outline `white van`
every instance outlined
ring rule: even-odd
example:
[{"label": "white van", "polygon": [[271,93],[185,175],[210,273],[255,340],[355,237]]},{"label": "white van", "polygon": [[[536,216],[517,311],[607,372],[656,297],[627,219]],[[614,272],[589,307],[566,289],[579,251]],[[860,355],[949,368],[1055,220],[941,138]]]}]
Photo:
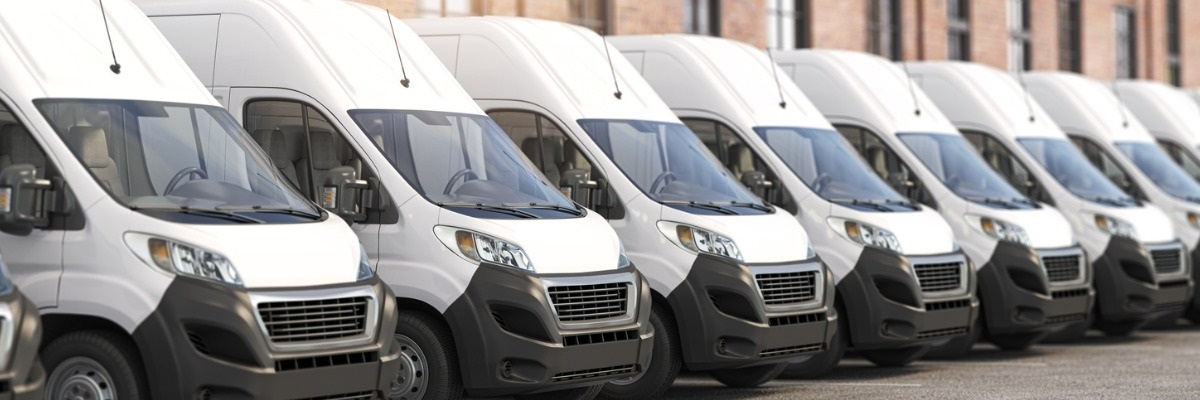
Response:
[{"label": "white van", "polygon": [[1132,113],[1146,128],[1172,160],[1194,179],[1200,180],[1200,103],[1195,102],[1186,92],[1159,82],[1139,80],[1137,81],[1123,80],[1114,83],[1114,91]]},{"label": "white van", "polygon": [[446,397],[542,394],[552,398],[592,398],[606,380],[632,376],[646,366],[654,336],[649,323],[649,287],[624,255],[620,239],[601,216],[576,205],[544,179],[413,32],[381,8],[334,0],[214,0],[210,1],[145,1],[142,7],[229,110],[233,110],[287,178],[308,197],[326,202],[349,222],[378,264],[378,274],[397,294],[400,322],[395,333],[407,360],[391,390],[391,398],[442,398]]},{"label": "white van", "polygon": [[[840,331],[830,351],[788,369],[789,377],[815,377],[835,367],[847,345],[878,364],[894,366],[912,361],[917,357],[895,357],[893,353],[916,354],[963,331],[946,329],[964,327],[975,307],[965,257],[957,247],[950,227],[936,211],[910,202],[877,177],[788,77],[777,83],[775,67],[763,51],[729,39],[686,35],[612,36],[609,41],[624,54],[679,117],[736,177],[750,189],[799,221],[810,234],[814,248],[834,276]],[[890,335],[881,328],[906,324],[916,335]],[[874,282],[892,280],[894,287],[886,289]]]},{"label": "white van", "polygon": [[[45,372],[38,356],[42,335],[38,309],[16,289],[9,278],[6,265],[0,260],[0,398],[16,400],[35,400],[42,399],[44,395]],[[14,121],[4,118],[10,116],[0,112],[0,152],[11,154],[3,143],[6,137],[3,126]],[[0,198],[7,200],[3,195],[4,186],[0,185]]]},{"label": "white van", "polygon": [[710,371],[715,378],[730,386],[757,386],[777,376],[790,360],[812,356],[825,349],[835,328],[832,281],[811,249],[804,229],[787,215],[749,193],[713,158],[700,141],[677,119],[627,61],[600,36],[579,26],[529,19],[489,17],[407,21],[449,67],[471,95],[556,186],[607,219],[625,243],[630,257],[645,275],[653,293],[654,354],[648,368],[633,379],[616,380],[604,387],[603,398],[656,398],[671,384],[682,365],[694,371]]},{"label": "white van", "polygon": [[[1064,323],[1086,321],[1090,298],[1083,250],[1077,246],[1067,219],[1056,210],[1025,197],[987,166],[938,108],[911,81],[903,68],[874,55],[840,51],[797,51],[778,54],[780,64],[839,131],[856,148],[876,172],[907,197],[941,212],[977,273],[982,314],[970,337],[952,342],[938,352],[945,357],[964,354],[982,333],[1002,347],[1016,349],[1026,348],[1052,330],[1061,329]],[[1049,275],[1042,266],[1048,259],[1060,264],[1071,299],[1054,299]]]},{"label": "white van", "polygon": [[41,311],[45,337],[41,357],[47,371],[46,398],[148,398],[165,399],[238,397],[261,398],[366,398],[387,388],[400,363],[400,349],[393,338],[395,299],[374,273],[359,241],[340,219],[326,213],[291,188],[253,141],[217,103],[146,17],[126,0],[109,1],[67,0],[52,2],[5,1],[0,11],[0,113],[15,121],[3,128],[4,153],[0,153],[0,204],[0,249],[16,283]]},{"label": "white van", "polygon": [[[1125,276],[1142,284],[1139,292],[1116,300],[1114,306],[1126,312],[1150,313],[1155,320],[1151,322],[1154,326],[1171,326],[1190,305],[1194,285],[1191,272],[1200,240],[1200,187],[1198,183],[1171,161],[1140,122],[1107,85],[1073,73],[1037,72],[1025,76],[1029,94],[1041,104],[1047,113],[1090,162],[1128,195],[1116,200],[1122,203],[1147,203],[1155,205],[1170,217],[1150,219],[1151,226],[1143,229],[1133,221],[1122,221],[1113,216],[1113,225],[1131,230],[1134,239],[1144,244],[1140,249],[1131,241],[1122,245],[1130,252],[1141,253],[1142,257],[1121,258],[1112,261],[1125,270]],[[1131,322],[1126,330],[1136,329]],[[1121,333],[1118,325],[1112,333]]]}]

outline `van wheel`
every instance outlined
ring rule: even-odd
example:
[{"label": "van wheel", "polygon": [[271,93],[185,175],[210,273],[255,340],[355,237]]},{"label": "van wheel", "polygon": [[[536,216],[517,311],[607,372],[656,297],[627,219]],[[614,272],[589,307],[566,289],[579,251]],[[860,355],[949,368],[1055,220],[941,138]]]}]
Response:
[{"label": "van wheel", "polygon": [[1189,309],[1185,312],[1184,317],[1190,321],[1195,324],[1200,324],[1200,307],[1189,307]]},{"label": "van wheel", "polygon": [[411,400],[429,398],[454,400],[463,396],[463,388],[457,362],[457,356],[449,329],[440,321],[423,313],[400,309],[394,337],[401,349],[401,365],[400,370],[392,383],[388,398],[392,400]]},{"label": "van wheel", "polygon": [[813,379],[824,375],[833,370],[844,356],[849,343],[848,323],[849,315],[839,309],[836,329],[828,349],[802,362],[788,364],[781,376],[787,379]]},{"label": "van wheel", "polygon": [[876,365],[882,367],[901,367],[906,366],[919,359],[927,353],[932,348],[925,344],[924,346],[910,347],[895,349],[883,349],[858,352],[865,358]]},{"label": "van wheel", "polygon": [[517,400],[593,400],[601,391],[604,385],[595,385],[593,386],[540,393],[533,394],[519,395],[513,396]]},{"label": "van wheel", "polygon": [[727,386],[735,388],[751,388],[760,386],[777,377],[788,367],[789,363],[783,362],[775,364],[742,368],[730,369],[713,371],[709,374],[716,380]]},{"label": "van wheel", "polygon": [[51,343],[42,351],[41,358],[50,372],[45,385],[46,399],[80,398],[87,399],[138,399],[149,398],[148,382],[135,346],[123,335],[101,330],[68,333]]},{"label": "van wheel", "polygon": [[932,347],[925,357],[933,359],[958,359],[963,357],[971,351],[980,338],[984,329],[982,312],[976,318],[969,331],[965,334],[955,337],[944,344]]},{"label": "van wheel", "polygon": [[655,302],[652,307],[650,321],[655,332],[653,349],[650,362],[643,368],[643,372],[635,376],[610,381],[604,385],[598,398],[617,400],[655,398],[660,398],[673,383],[678,375],[682,365],[682,357],[680,345],[678,341],[678,332],[673,314],[665,305]]}]

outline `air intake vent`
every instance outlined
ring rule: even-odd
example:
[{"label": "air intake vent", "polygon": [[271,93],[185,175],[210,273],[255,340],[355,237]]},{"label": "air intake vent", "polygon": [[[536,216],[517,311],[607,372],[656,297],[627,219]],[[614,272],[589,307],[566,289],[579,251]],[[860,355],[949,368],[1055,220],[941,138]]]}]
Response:
[{"label": "air intake vent", "polygon": [[765,304],[771,306],[787,305],[810,302],[815,299],[818,274],[817,271],[802,271],[798,272],[776,273],[759,274],[754,277]]},{"label": "air intake vent", "polygon": [[968,332],[968,327],[956,327],[954,328],[949,328],[925,331],[919,332],[916,338],[920,339],[940,337],[960,335]]},{"label": "air intake vent", "polygon": [[279,360],[275,362],[275,368],[277,372],[281,372],[329,367],[376,362],[378,358],[378,353],[373,352],[348,353]]},{"label": "air intake vent", "polygon": [[1088,317],[1086,313],[1077,313],[1073,314],[1069,314],[1054,316],[1050,316],[1045,318],[1045,324],[1048,325],[1071,322],[1080,321],[1084,320]]},{"label": "air intake vent", "polygon": [[1085,288],[1075,289],[1068,290],[1054,291],[1051,293],[1053,299],[1059,299],[1066,298],[1087,296],[1089,294],[1089,290]]},{"label": "air intake vent", "polygon": [[1064,256],[1048,256],[1041,259],[1046,272],[1049,282],[1067,282],[1074,281],[1080,278],[1082,265],[1080,261],[1080,255],[1066,255]]},{"label": "air intake vent", "polygon": [[275,343],[297,343],[337,339],[361,335],[365,334],[365,327],[367,320],[369,297],[351,297],[334,299],[270,302],[258,303],[258,311],[270,340]]},{"label": "air intake vent", "polygon": [[625,282],[586,285],[552,286],[547,288],[550,300],[560,321],[568,323],[575,323],[616,318],[626,315],[629,301],[629,284]]},{"label": "air intake vent", "polygon": [[1168,274],[1178,272],[1182,269],[1182,250],[1178,249],[1163,249],[1161,250],[1154,250],[1150,251],[1152,260],[1156,273],[1161,274]]},{"label": "air intake vent", "polygon": [[592,369],[565,372],[557,374],[552,377],[552,382],[562,382],[603,377],[628,373],[632,373],[637,372],[637,366],[633,364],[624,365]]},{"label": "air intake vent", "polygon": [[918,264],[914,266],[914,269],[923,293],[933,293],[957,290],[961,288],[963,263],[961,262],[951,262],[947,263],[925,264]]},{"label": "air intake vent", "polygon": [[937,302],[925,302],[925,308],[928,311],[935,311],[970,307],[971,303],[971,299],[959,299],[961,300],[956,300]]},{"label": "air intake vent", "polygon": [[788,315],[789,316],[771,317],[769,320],[769,326],[778,326],[802,324],[808,323],[826,321],[826,313],[810,313],[812,314]]},{"label": "air intake vent", "polygon": [[594,344],[632,340],[639,338],[638,330],[627,330],[623,331],[617,331],[578,335],[566,336],[563,337],[564,347]]},{"label": "air intake vent", "polygon": [[768,349],[759,352],[759,357],[773,357],[806,353],[815,352],[824,349],[824,345],[821,343],[813,343],[802,345],[785,347]]}]

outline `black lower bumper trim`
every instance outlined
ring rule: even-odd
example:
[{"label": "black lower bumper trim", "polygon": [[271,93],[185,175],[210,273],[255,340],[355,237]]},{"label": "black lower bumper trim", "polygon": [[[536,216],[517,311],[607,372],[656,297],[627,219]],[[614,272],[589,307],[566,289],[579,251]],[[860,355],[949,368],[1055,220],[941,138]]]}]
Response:
[{"label": "black lower bumper trim", "polygon": [[[1000,240],[988,262],[978,270],[979,286],[979,297],[984,311],[985,325],[988,332],[995,334],[1012,334],[1048,332],[1062,328],[1060,324],[1050,323],[1052,316],[1086,313],[1092,308],[1092,295],[1090,289],[1090,280],[1086,279],[1072,287],[1053,286],[1048,278],[1038,253],[1025,245]],[[1084,270],[1078,272],[1086,277],[1091,275],[1084,261]],[[1082,258],[1082,250],[1078,248],[1078,253]]]},{"label": "black lower bumper trim", "polygon": [[1129,324],[1149,321],[1168,314],[1179,311],[1175,303],[1187,303],[1191,301],[1194,284],[1190,276],[1167,282],[1156,282],[1155,271],[1146,250],[1139,242],[1126,238],[1113,236],[1103,255],[1094,261],[1095,285],[1097,296],[1096,302],[1098,311],[1097,319],[1104,322]]}]

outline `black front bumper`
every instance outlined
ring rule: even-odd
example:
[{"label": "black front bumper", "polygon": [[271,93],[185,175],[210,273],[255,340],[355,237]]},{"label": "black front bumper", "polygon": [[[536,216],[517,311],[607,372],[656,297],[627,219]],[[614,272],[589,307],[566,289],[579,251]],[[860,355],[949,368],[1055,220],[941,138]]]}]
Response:
[{"label": "black front bumper", "polygon": [[0,400],[40,400],[43,396],[45,373],[39,361],[38,354],[41,338],[41,326],[37,308],[15,289],[10,294],[0,297],[0,303],[8,308],[12,316],[13,341],[10,356],[10,363],[7,370],[0,371]]},{"label": "black front bumper", "polygon": [[[396,303],[391,291],[376,278],[353,284],[307,288],[292,293],[302,295],[297,301],[327,298],[317,293],[339,293],[358,289],[369,291],[375,300],[379,316],[372,336],[346,345],[329,342],[309,349],[277,350],[270,344],[259,321],[257,307],[246,290],[179,276],[171,283],[156,310],[135,330],[133,337],[143,357],[143,363],[149,376],[151,399],[217,398],[222,399],[305,399],[360,395],[381,396],[388,391],[400,365],[398,344],[394,341]],[[288,295],[288,290],[255,290],[254,295]]]},{"label": "black front bumper", "polygon": [[[1000,334],[1051,332],[1061,329],[1072,323],[1086,320],[1092,306],[1094,293],[1091,287],[1091,269],[1085,259],[1080,270],[1080,281],[1065,285],[1050,282],[1038,252],[1026,246],[1014,242],[1000,241],[989,260],[977,273],[979,281],[978,296],[983,307],[986,326],[989,333]],[[1084,254],[1077,246],[1066,251],[1084,258]]]},{"label": "black front bumper", "polygon": [[1096,300],[1098,311],[1097,320],[1116,323],[1142,323],[1174,313],[1181,313],[1184,307],[1191,301],[1194,284],[1190,275],[1170,280],[1159,281],[1146,249],[1142,244],[1131,239],[1113,236],[1103,255],[1094,261],[1093,268],[1095,275]]},{"label": "black front bumper", "polygon": [[838,298],[847,314],[840,316],[848,321],[850,347],[861,350],[901,348],[936,344],[968,332],[978,311],[978,302],[974,296],[976,284],[974,269],[961,251],[955,252],[967,265],[964,277],[967,281],[965,294],[930,299],[923,291],[914,275],[912,262],[906,257],[887,250],[865,246],[855,267],[837,286]]},{"label": "black front bumper", "polygon": [[[649,321],[651,298],[649,286],[634,267],[613,271],[558,275],[536,275],[489,263],[482,263],[463,294],[445,311],[444,316],[453,333],[464,385],[470,396],[487,397],[550,391],[602,384],[609,380],[633,376],[649,362],[653,346],[653,330]],[[575,320],[559,315],[549,294],[550,287],[559,288],[598,289],[605,285],[627,286],[627,317],[586,320]]]},{"label": "black front bumper", "polygon": [[[803,360],[827,348],[836,328],[836,317],[833,306],[834,293],[831,276],[819,260],[791,263],[745,265],[727,258],[701,254],[696,259],[687,277],[666,297],[677,323],[685,366],[693,371],[725,369]],[[766,305],[756,279],[760,276],[784,276],[775,274],[804,274],[814,269],[818,272],[813,283],[814,297],[812,301],[780,307]]]}]

